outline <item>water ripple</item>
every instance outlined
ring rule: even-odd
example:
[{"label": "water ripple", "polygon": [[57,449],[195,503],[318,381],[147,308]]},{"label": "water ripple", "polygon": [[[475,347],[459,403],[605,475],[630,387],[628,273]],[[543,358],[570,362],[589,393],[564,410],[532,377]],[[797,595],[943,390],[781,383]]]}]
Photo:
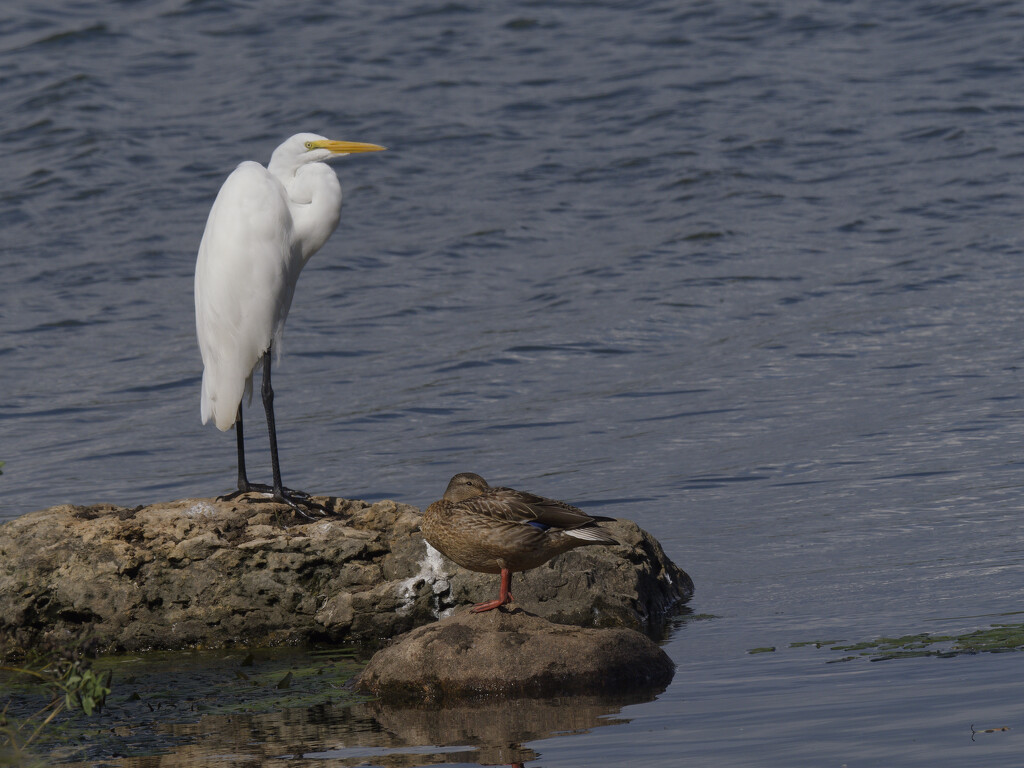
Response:
[{"label": "water ripple", "polygon": [[[6,182],[0,196],[5,262],[0,311],[1,518],[67,500],[139,502],[224,492],[234,478],[234,438],[198,424],[199,357],[193,330],[192,274],[207,212],[221,180],[242,159],[266,160],[282,137],[301,129],[387,145],[391,151],[337,164],[346,197],[339,230],[304,271],[291,311],[275,387],[284,471],[295,486],[362,497],[437,498],[449,476],[471,464],[486,477],[562,498],[623,506],[696,574],[709,611],[753,620],[768,610],[785,636],[801,616],[934,616],[917,593],[993,609],[1011,587],[996,572],[944,581],[941,598],[932,594],[936,565],[1010,558],[1000,518],[1021,485],[1020,308],[1023,304],[1018,70],[1024,21],[1014,3],[528,3],[274,4],[186,2],[87,4],[13,4],[0,24],[0,143]],[[253,430],[253,475],[267,468]]]}]

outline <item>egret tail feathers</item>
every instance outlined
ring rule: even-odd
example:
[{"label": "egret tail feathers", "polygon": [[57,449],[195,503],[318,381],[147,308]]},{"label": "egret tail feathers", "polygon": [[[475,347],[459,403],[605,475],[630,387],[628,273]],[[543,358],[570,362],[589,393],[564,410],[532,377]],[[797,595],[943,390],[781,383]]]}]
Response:
[{"label": "egret tail feathers", "polygon": [[252,397],[252,371],[242,383],[235,380],[222,380],[219,386],[214,386],[214,377],[210,376],[208,371],[204,371],[201,390],[201,416],[202,424],[206,424],[212,419],[219,430],[226,431],[232,428],[237,418],[238,409],[243,397],[247,396],[250,404]]}]

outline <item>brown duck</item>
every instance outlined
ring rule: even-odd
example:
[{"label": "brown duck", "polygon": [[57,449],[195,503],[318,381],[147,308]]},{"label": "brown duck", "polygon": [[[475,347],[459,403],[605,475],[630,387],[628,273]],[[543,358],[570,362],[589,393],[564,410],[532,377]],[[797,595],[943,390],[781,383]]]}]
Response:
[{"label": "brown duck", "polygon": [[477,612],[490,610],[514,601],[510,591],[511,573],[528,570],[539,566],[558,554],[580,546],[618,544],[616,540],[594,523],[613,519],[591,516],[569,504],[505,487],[491,487],[480,475],[460,472],[451,479],[442,499],[431,504],[425,511],[421,527],[424,537],[433,547],[458,564],[472,571],[501,574],[500,594],[497,599],[475,605],[471,610]]}]

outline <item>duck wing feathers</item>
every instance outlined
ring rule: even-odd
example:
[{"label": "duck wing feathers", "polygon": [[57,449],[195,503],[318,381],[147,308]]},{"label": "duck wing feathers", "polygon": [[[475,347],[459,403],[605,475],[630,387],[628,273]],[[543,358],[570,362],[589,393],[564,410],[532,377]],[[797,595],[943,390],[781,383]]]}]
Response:
[{"label": "duck wing feathers", "polygon": [[494,487],[475,497],[459,502],[459,506],[476,514],[496,520],[511,523],[528,523],[535,522],[547,527],[569,530],[585,526],[603,518],[596,518],[569,504],[510,488]]}]

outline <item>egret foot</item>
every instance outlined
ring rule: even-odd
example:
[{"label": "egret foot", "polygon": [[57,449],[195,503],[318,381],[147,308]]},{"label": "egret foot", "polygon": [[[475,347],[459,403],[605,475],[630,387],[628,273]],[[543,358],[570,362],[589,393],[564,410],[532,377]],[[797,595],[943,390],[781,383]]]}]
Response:
[{"label": "egret foot", "polygon": [[325,515],[331,513],[328,508],[313,500],[310,494],[282,487],[277,489],[270,485],[254,483],[246,483],[244,486],[230,493],[217,497],[217,500],[230,501],[248,493],[261,493],[265,498],[253,499],[257,502],[266,501],[274,501],[285,504],[307,519],[312,520],[318,519],[307,513],[303,507],[310,510],[317,509]]}]

